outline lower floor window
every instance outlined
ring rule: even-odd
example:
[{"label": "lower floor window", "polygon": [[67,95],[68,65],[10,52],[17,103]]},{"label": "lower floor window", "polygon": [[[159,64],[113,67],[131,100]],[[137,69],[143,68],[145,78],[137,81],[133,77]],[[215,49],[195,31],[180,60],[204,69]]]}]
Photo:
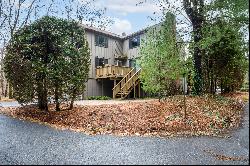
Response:
[{"label": "lower floor window", "polygon": [[108,64],[108,59],[103,58],[105,57],[101,58],[98,58],[96,55],[95,60],[95,67],[100,66],[105,66],[103,65]]},{"label": "lower floor window", "polygon": [[130,59],[129,62],[129,67],[133,67],[132,68],[136,66],[136,61],[134,59]]}]

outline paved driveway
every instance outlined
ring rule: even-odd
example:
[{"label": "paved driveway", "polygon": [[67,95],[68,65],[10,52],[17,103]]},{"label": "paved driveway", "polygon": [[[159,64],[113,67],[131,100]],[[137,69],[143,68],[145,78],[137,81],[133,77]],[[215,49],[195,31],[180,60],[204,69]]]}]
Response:
[{"label": "paved driveway", "polygon": [[217,159],[209,153],[203,150],[209,150],[222,155],[248,158],[249,154],[249,112],[247,103],[246,110],[246,114],[242,127],[234,132],[230,138],[197,137],[189,138],[180,137],[176,138],[136,137],[118,137],[106,135],[91,136],[66,130],[62,131],[58,130],[40,124],[15,119],[0,115],[0,164],[248,164],[250,160],[232,161],[225,161]]}]

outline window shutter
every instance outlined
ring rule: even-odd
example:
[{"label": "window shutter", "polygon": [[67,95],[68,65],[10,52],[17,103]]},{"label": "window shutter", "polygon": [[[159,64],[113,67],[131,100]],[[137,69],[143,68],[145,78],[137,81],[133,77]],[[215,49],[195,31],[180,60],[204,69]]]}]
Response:
[{"label": "window shutter", "polygon": [[104,39],[104,44],[105,42],[104,46],[105,44],[105,48],[108,48],[108,38],[106,36]]},{"label": "window shutter", "polygon": [[98,35],[95,35],[95,46],[99,45],[98,44]]},{"label": "window shutter", "polygon": [[97,55],[95,58],[95,67],[99,66],[99,59]]}]

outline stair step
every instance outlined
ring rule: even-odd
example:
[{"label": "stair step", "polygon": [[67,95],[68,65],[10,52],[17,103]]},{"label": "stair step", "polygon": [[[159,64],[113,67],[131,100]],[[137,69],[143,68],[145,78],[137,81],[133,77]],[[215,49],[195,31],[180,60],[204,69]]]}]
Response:
[{"label": "stair step", "polygon": [[[114,94],[114,98],[118,97],[119,96],[121,98],[126,98],[131,92],[134,88],[134,87],[138,85],[139,81],[139,79],[138,75],[140,71],[140,70],[136,72],[131,76],[131,72],[134,71],[134,68],[116,85],[117,87],[119,83],[120,86],[121,86],[121,81],[125,80],[124,81],[126,82],[124,83],[123,87],[120,87],[119,88],[120,91],[118,93],[118,89],[116,87],[116,91],[115,93],[117,94]],[[129,80],[131,82],[129,83],[130,87],[127,87],[128,85],[125,84],[128,84]],[[132,79],[132,80],[130,79],[134,77],[136,77],[136,79]],[[123,89],[127,91],[122,92]],[[125,79],[124,78],[128,78],[126,79],[124,80]],[[130,75],[128,75],[129,73]],[[126,88],[128,89],[125,89]]]},{"label": "stair step", "polygon": [[121,95],[122,94],[128,94],[130,92],[122,92],[124,93],[121,92],[116,93]]}]

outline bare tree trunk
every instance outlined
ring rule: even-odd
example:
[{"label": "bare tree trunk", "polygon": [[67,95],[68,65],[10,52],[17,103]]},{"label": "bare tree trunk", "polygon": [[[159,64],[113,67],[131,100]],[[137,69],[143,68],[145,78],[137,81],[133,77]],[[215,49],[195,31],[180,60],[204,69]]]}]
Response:
[{"label": "bare tree trunk", "polygon": [[213,94],[214,94],[214,77],[213,68],[211,72],[210,85],[210,93]]},{"label": "bare tree trunk", "polygon": [[72,110],[73,109],[74,99],[72,98],[71,100],[69,109]]},{"label": "bare tree trunk", "polygon": [[183,83],[184,81],[183,85],[183,89],[184,101],[184,118],[185,120],[187,116],[186,107],[186,99],[185,90],[186,84],[185,86],[186,80],[185,74],[184,76]]},{"label": "bare tree trunk", "polygon": [[7,97],[9,88],[8,87],[8,81],[6,84],[4,96]]},{"label": "bare tree trunk", "polygon": [[183,0],[184,8],[189,18],[192,23],[194,35],[194,43],[195,43],[193,59],[194,59],[195,76],[194,79],[194,90],[197,95],[200,95],[202,92],[202,68],[201,62],[202,58],[202,51],[199,47],[198,44],[201,39],[202,39],[202,35],[201,30],[203,22],[204,21],[203,16],[204,0],[193,0],[195,1],[189,0]]},{"label": "bare tree trunk", "polygon": [[71,100],[69,109],[71,109],[69,110],[73,109],[73,107],[74,101],[76,97],[76,90],[74,88]]},{"label": "bare tree trunk", "polygon": [[[47,86],[46,74],[45,72],[41,72],[40,74],[39,72],[37,79],[38,77],[37,83],[38,81],[38,105],[41,110],[49,111],[48,110],[48,104],[47,97],[48,93]],[[48,39],[47,32],[45,32],[44,39],[44,40],[46,43],[46,48],[45,52],[46,51],[42,58],[43,62],[43,63],[45,66],[45,68],[47,68],[48,58],[49,50]]]},{"label": "bare tree trunk", "polygon": [[214,91],[214,95],[216,93],[217,85],[217,77],[215,75],[214,84],[214,89],[213,87]]},{"label": "bare tree trunk", "polygon": [[[202,54],[201,49],[197,46],[195,46],[194,51],[194,59],[195,73],[194,86],[196,94],[199,95],[202,93],[202,68],[201,64]],[[194,28],[194,33],[197,35],[194,35],[194,41],[197,45],[198,43],[201,39],[201,32],[200,32],[201,30],[199,26],[200,25],[196,25]]]},{"label": "bare tree trunk", "polygon": [[47,90],[44,84],[44,81],[42,81],[42,82],[38,84],[38,90],[37,88],[38,96],[38,105],[39,109],[43,110],[48,111],[47,95]]},{"label": "bare tree trunk", "polygon": [[220,79],[221,83],[221,94],[225,93],[224,92],[224,88],[223,90],[224,87],[223,86],[222,79]]},{"label": "bare tree trunk", "polygon": [[12,99],[13,97],[13,86],[12,88],[11,84],[10,82],[8,88],[9,86],[9,93],[8,96],[9,94],[9,99]]},{"label": "bare tree trunk", "polygon": [[59,84],[55,85],[55,97],[56,107],[56,111],[60,111],[60,107],[59,98],[58,85]]}]

